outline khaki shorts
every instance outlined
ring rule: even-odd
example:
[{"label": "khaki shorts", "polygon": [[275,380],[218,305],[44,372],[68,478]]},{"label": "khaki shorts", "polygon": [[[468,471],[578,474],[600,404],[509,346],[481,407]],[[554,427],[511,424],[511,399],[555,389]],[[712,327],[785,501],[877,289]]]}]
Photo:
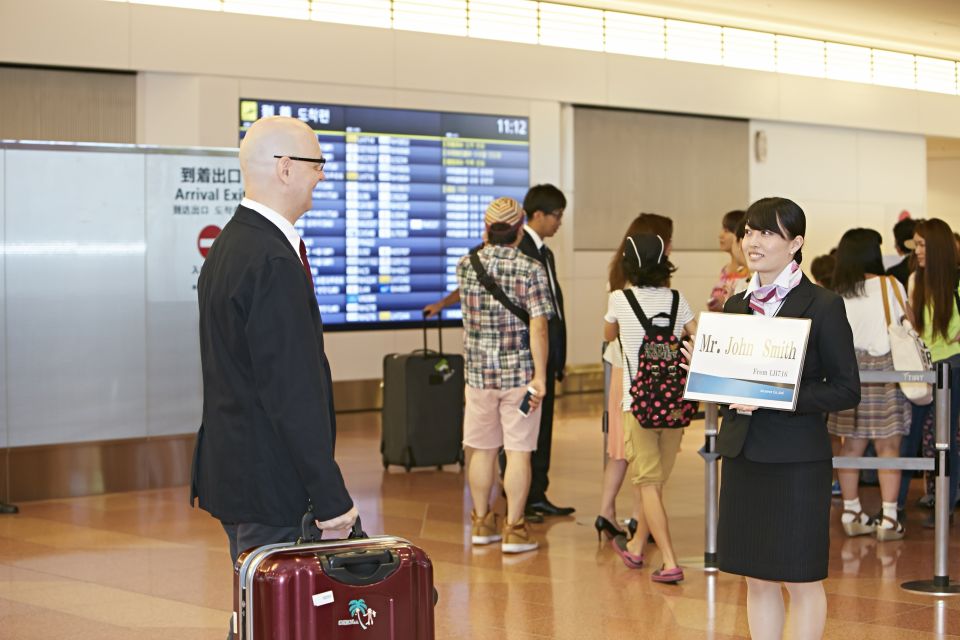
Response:
[{"label": "khaki shorts", "polygon": [[680,428],[670,429],[643,429],[630,411],[623,413],[625,456],[629,466],[632,482],[636,485],[662,485],[668,480],[678,453],[684,429]]},{"label": "khaki shorts", "polygon": [[530,452],[536,450],[540,424],[541,406],[525,417],[519,413],[518,409],[526,392],[526,386],[509,389],[477,389],[467,385],[465,389],[465,397],[466,403],[464,421],[463,446],[479,449],[497,449],[502,446],[505,450]]}]

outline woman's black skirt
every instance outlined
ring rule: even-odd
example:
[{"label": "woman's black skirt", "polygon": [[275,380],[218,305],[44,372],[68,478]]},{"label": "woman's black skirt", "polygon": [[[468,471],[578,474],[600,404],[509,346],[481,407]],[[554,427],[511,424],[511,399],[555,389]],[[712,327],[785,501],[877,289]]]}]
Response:
[{"label": "woman's black skirt", "polygon": [[747,460],[742,455],[735,458],[723,458],[718,531],[718,563],[721,571],[771,581],[796,582],[811,582],[827,578],[829,554],[829,522],[831,503],[832,465],[830,460],[796,463],[760,463]]}]

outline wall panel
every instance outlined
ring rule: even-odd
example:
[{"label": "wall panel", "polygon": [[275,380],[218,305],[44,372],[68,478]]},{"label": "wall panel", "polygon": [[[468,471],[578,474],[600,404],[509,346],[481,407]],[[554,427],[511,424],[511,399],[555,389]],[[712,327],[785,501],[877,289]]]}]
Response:
[{"label": "wall panel", "polygon": [[[15,446],[144,436],[146,392],[144,282],[144,166],[142,156],[134,154],[20,150],[7,149],[6,240],[7,369],[17,374],[8,380],[10,445]],[[110,189],[101,187],[104,174],[112,177]]]},{"label": "wall panel", "polygon": [[131,73],[100,72],[0,66],[0,139],[41,140],[127,143],[134,142],[136,135],[136,76]]},{"label": "wall panel", "polygon": [[678,230],[673,239],[675,250],[710,250],[716,247],[716,227],[701,222],[720,217],[725,211],[744,207],[748,204],[748,123],[743,121],[614,110],[576,108],[574,118],[574,163],[577,188],[577,219],[586,223],[578,225],[574,245],[577,250],[613,249],[618,246],[627,225],[641,211],[653,212],[672,217]]}]

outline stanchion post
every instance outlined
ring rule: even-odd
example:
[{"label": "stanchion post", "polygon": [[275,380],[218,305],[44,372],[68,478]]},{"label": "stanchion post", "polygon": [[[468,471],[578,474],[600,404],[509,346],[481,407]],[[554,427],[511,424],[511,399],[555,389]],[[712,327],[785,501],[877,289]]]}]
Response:
[{"label": "stanchion post", "polygon": [[717,571],[717,533],[719,490],[718,465],[718,456],[715,451],[718,431],[718,405],[714,403],[706,403],[704,407],[705,421],[705,444],[701,454],[705,461],[705,542],[704,567],[707,572]]},{"label": "stanchion post", "polygon": [[949,362],[939,362],[937,377],[936,428],[936,452],[938,467],[935,485],[935,536],[934,585],[941,587],[948,587],[950,583],[947,564],[948,556],[949,514],[953,506],[949,501],[950,474],[957,471],[949,469],[950,429],[950,384],[951,374]]},{"label": "stanchion post", "polygon": [[935,395],[935,428],[937,471],[935,486],[935,539],[934,575],[932,580],[906,582],[900,586],[907,591],[943,596],[960,594],[960,584],[950,582],[948,570],[948,553],[949,515],[952,507],[949,503],[949,474],[957,470],[949,470],[950,428],[950,365],[944,361],[938,363]]}]

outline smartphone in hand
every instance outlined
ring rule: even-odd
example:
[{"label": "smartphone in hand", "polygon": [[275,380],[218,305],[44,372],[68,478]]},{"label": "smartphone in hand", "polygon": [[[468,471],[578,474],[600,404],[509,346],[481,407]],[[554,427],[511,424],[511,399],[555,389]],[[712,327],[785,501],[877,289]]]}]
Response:
[{"label": "smartphone in hand", "polygon": [[524,396],[518,408],[518,412],[525,417],[529,416],[531,409],[530,404],[531,398],[537,396],[536,390],[531,387],[528,387]]}]

